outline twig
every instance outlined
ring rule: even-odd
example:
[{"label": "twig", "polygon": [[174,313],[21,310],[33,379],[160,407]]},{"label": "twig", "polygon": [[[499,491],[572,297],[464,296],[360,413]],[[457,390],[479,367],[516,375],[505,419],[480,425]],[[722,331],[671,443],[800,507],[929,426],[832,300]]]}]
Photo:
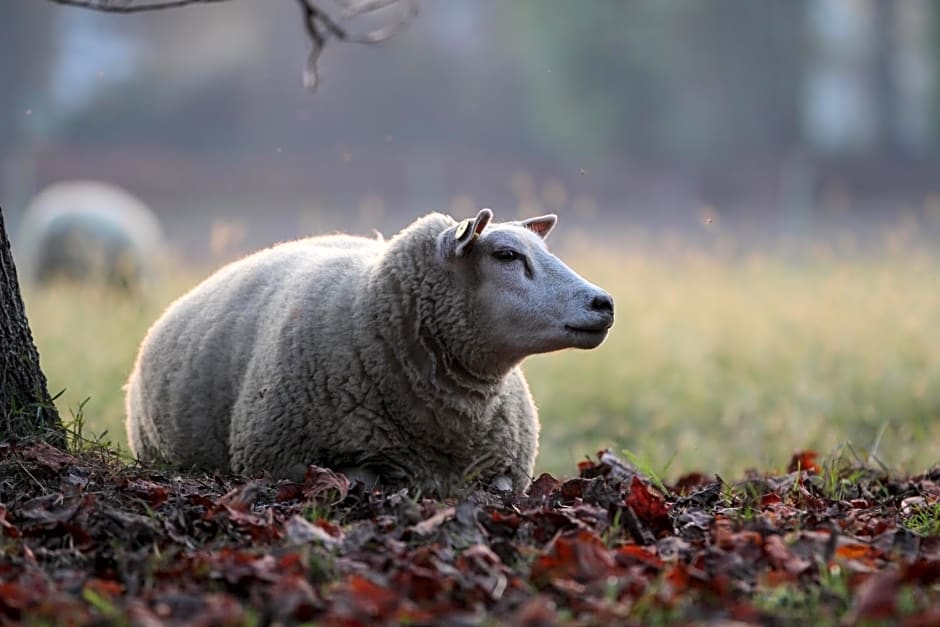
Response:
[{"label": "twig", "polygon": [[359,34],[353,34],[341,26],[338,21],[314,4],[312,0],[298,0],[301,6],[304,17],[304,22],[308,32],[315,42],[319,39],[322,46],[325,41],[318,27],[318,23],[326,32],[340,40],[349,42],[374,44],[385,40],[397,33],[417,14],[417,3],[413,0],[373,0],[361,3],[349,3],[346,9],[340,13],[342,19],[350,19],[362,14],[396,5],[400,5],[404,7],[397,21],[385,27]]},{"label": "twig", "polygon": [[44,485],[36,479],[36,477],[30,472],[26,466],[22,464],[18,459],[16,462],[20,467],[36,484],[42,490],[43,494],[48,494],[48,491]]},{"label": "twig", "polygon": [[[378,29],[359,35],[347,36],[347,41],[370,44],[379,43],[388,39],[396,34],[400,31],[417,15],[418,7],[416,0],[400,0],[394,3],[404,7],[397,21],[383,28]],[[354,16],[365,12],[365,11],[352,15]]]},{"label": "twig", "polygon": [[381,10],[396,4],[401,0],[347,0],[345,8],[341,11],[340,16],[343,19],[349,19],[364,14]]},{"label": "twig", "polygon": [[[401,30],[417,13],[417,0],[346,0],[341,3],[340,20],[349,20],[363,14],[373,12],[396,5],[402,6],[403,10],[396,21],[384,27],[358,34],[352,34],[327,12],[317,6],[314,0],[298,0],[301,7],[304,27],[313,44],[303,71],[303,85],[311,90],[315,90],[318,83],[317,63],[329,37],[353,43],[375,44],[386,40]],[[229,0],[150,0],[139,2],[132,0],[48,0],[60,5],[107,13],[127,14],[169,9],[198,4],[222,3]]]},{"label": "twig", "polygon": [[204,4],[225,2],[230,0],[167,0],[137,4],[133,4],[129,1],[117,3],[112,0],[48,0],[57,4],[108,13],[135,13],[176,8],[196,4]]}]

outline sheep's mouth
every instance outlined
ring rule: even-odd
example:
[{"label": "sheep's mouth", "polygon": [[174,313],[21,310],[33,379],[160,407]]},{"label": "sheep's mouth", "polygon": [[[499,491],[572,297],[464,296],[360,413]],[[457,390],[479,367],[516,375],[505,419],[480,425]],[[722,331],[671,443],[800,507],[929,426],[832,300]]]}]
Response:
[{"label": "sheep's mouth", "polygon": [[602,324],[586,326],[579,326],[565,325],[566,330],[574,333],[598,336],[604,335],[608,332],[610,325],[606,323],[602,323]]},{"label": "sheep's mouth", "polygon": [[587,325],[565,325],[565,329],[568,335],[568,345],[575,348],[590,349],[597,347],[606,339],[611,323],[604,320],[604,322]]}]

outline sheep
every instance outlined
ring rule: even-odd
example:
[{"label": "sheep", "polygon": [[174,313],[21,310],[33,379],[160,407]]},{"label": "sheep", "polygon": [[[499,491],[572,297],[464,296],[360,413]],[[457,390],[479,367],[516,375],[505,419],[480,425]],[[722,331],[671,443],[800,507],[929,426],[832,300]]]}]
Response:
[{"label": "sheep", "polygon": [[103,283],[124,289],[135,290],[152,275],[163,248],[163,237],[159,223],[149,208],[125,190],[107,183],[95,181],[62,181],[46,187],[28,205],[19,234],[17,262],[23,277],[28,281],[45,284],[57,278]]},{"label": "sheep", "polygon": [[491,223],[492,212],[487,208],[461,223],[436,212],[420,218],[388,241],[341,235],[316,237],[280,244],[229,264],[171,305],[146,335],[126,387],[127,430],[132,451],[143,462],[299,480],[311,462],[387,487],[411,486],[426,492],[454,494],[473,480],[497,489],[521,491],[530,482],[538,447],[539,415],[519,365],[526,356],[572,347],[588,349],[600,346],[613,322],[613,299],[549,253],[543,241],[557,221],[554,214],[508,223]]}]

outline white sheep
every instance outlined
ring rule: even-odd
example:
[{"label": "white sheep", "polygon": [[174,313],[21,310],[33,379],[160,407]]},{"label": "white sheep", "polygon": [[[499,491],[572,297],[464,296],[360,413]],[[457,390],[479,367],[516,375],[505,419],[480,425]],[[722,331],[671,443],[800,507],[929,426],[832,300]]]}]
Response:
[{"label": "white sheep", "polygon": [[149,208],[125,190],[107,183],[95,181],[62,181],[46,187],[28,205],[17,240],[17,263],[21,274],[26,280],[41,283],[57,278],[97,281],[125,288],[136,289],[142,281],[151,276],[163,249],[163,236],[159,223]]},{"label": "white sheep", "polygon": [[311,462],[393,486],[407,485],[441,493],[451,493],[471,479],[519,490],[529,483],[537,451],[539,424],[536,409],[519,365],[526,356],[570,347],[593,348],[602,343],[613,321],[613,301],[607,293],[585,281],[547,250],[542,240],[557,222],[554,215],[491,225],[492,211],[483,208],[475,218],[456,223],[448,216],[433,213],[417,220],[389,241],[343,236],[316,237],[280,244],[228,265],[172,304],[146,335],[126,388],[127,429],[132,450],[142,461],[299,479]]}]

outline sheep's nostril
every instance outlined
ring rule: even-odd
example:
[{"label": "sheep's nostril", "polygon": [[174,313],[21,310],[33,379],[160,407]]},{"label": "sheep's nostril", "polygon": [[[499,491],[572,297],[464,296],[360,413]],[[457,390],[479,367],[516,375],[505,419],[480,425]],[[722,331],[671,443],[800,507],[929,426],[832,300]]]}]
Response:
[{"label": "sheep's nostril", "polygon": [[603,294],[605,295],[597,295],[592,298],[590,305],[593,310],[608,312],[613,314],[613,300],[609,295]]}]

